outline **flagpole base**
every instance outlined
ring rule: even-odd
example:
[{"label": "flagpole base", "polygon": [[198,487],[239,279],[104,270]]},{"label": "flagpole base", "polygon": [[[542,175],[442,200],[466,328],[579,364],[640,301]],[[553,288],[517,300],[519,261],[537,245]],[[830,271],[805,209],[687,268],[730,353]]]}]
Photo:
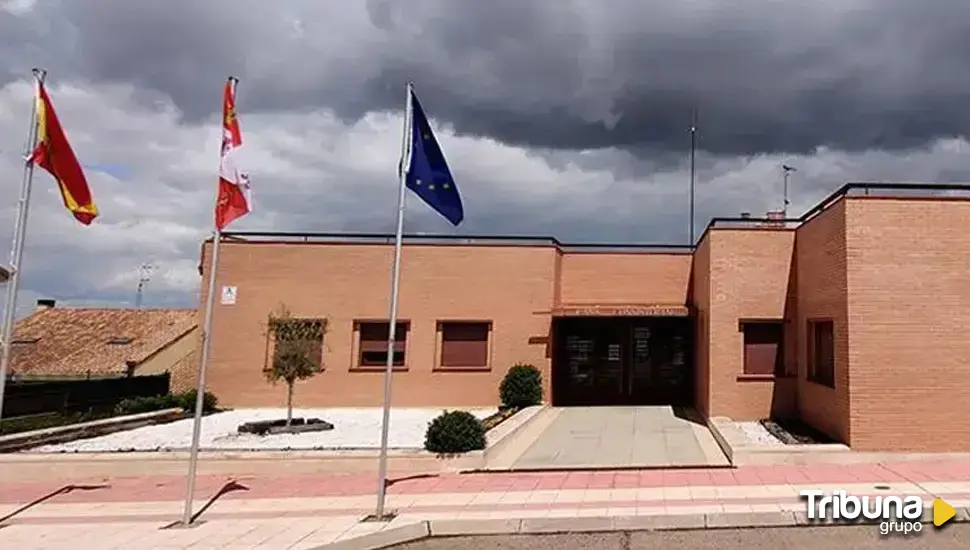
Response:
[{"label": "flagpole base", "polygon": [[206,523],[206,520],[201,520],[191,521],[190,523],[186,523],[182,520],[178,520],[164,526],[160,528],[161,530],[176,529],[189,529],[194,528]]},{"label": "flagpole base", "polygon": [[361,521],[361,523],[374,523],[389,522],[396,518],[399,514],[395,511],[388,511],[383,514],[384,515],[378,516],[375,514],[371,514],[365,517]]}]

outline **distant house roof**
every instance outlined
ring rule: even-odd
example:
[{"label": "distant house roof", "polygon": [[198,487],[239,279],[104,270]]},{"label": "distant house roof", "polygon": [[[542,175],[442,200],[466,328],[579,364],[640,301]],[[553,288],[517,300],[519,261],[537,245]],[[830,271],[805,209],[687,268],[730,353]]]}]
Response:
[{"label": "distant house roof", "polygon": [[93,375],[119,374],[127,371],[129,364],[137,366],[195,328],[197,324],[196,311],[192,309],[100,309],[51,307],[50,301],[45,301],[47,307],[40,307],[33,313],[16,324],[12,345],[11,372],[22,376],[83,375],[89,373]]},{"label": "distant house roof", "polygon": [[0,266],[0,283],[4,283],[5,282],[9,279],[9,275],[10,275],[8,270],[2,266]]}]

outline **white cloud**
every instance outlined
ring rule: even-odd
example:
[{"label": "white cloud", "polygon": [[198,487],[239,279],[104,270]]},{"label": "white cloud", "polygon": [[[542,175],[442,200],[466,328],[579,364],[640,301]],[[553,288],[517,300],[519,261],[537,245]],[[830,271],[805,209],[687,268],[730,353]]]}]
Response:
[{"label": "white cloud", "polygon": [[[94,302],[132,303],[141,263],[150,261],[159,267],[146,291],[146,305],[192,305],[198,296],[199,278],[196,269],[201,239],[210,232],[218,152],[218,119],[186,124],[171,103],[145,98],[132,86],[62,82],[51,74],[48,86],[57,112],[84,166],[102,217],[90,227],[79,226],[65,211],[50,176],[39,170],[35,176],[20,304],[29,309],[37,297],[53,297],[73,303]],[[468,233],[552,233],[567,240],[681,242],[687,238],[687,163],[663,169],[618,151],[591,151],[550,155],[471,136],[456,136],[446,126],[437,132],[464,197]],[[245,81],[240,86],[238,107],[246,144],[244,162],[252,174],[258,210],[232,228],[293,231],[386,230],[392,226],[397,180],[395,173],[401,138],[400,116],[373,113],[348,126],[325,110],[261,115],[246,113]],[[964,139],[941,140],[926,148],[895,154],[876,151],[853,154],[821,148],[810,155],[763,155],[733,158],[699,155],[697,185],[699,229],[711,215],[758,214],[781,205],[781,163],[799,168],[791,180],[792,213],[799,213],[848,180],[939,181],[970,173],[969,145]],[[31,87],[24,81],[0,88],[0,253],[5,259],[14,221]],[[449,227],[417,200],[409,200],[408,227],[414,231],[442,231]]]}]

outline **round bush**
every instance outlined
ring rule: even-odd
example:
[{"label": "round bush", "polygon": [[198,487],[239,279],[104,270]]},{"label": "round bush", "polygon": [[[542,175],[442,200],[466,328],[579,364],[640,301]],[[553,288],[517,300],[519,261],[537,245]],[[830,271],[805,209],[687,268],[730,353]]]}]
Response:
[{"label": "round bush", "polygon": [[485,430],[481,421],[473,415],[465,411],[446,411],[431,421],[426,432],[425,443],[425,450],[438,454],[455,454],[484,449],[486,445]]},{"label": "round bush", "polygon": [[511,408],[522,408],[542,404],[542,383],[540,371],[534,365],[518,364],[509,369],[500,385],[500,399],[504,407]]},{"label": "round bush", "polygon": [[[172,395],[177,406],[189,412],[194,412],[195,410],[197,395],[197,390],[194,388]],[[216,409],[218,402],[217,398],[213,393],[206,391],[203,396],[203,412],[211,412]]]}]

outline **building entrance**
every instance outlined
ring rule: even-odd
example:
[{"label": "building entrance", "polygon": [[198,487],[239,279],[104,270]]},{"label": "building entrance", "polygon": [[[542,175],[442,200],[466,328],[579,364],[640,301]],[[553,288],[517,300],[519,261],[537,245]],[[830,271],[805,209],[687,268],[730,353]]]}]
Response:
[{"label": "building entrance", "polygon": [[662,405],[691,406],[693,401],[692,321],[690,317],[565,317],[553,319],[554,350],[552,364],[553,405],[560,406],[637,405]]}]

